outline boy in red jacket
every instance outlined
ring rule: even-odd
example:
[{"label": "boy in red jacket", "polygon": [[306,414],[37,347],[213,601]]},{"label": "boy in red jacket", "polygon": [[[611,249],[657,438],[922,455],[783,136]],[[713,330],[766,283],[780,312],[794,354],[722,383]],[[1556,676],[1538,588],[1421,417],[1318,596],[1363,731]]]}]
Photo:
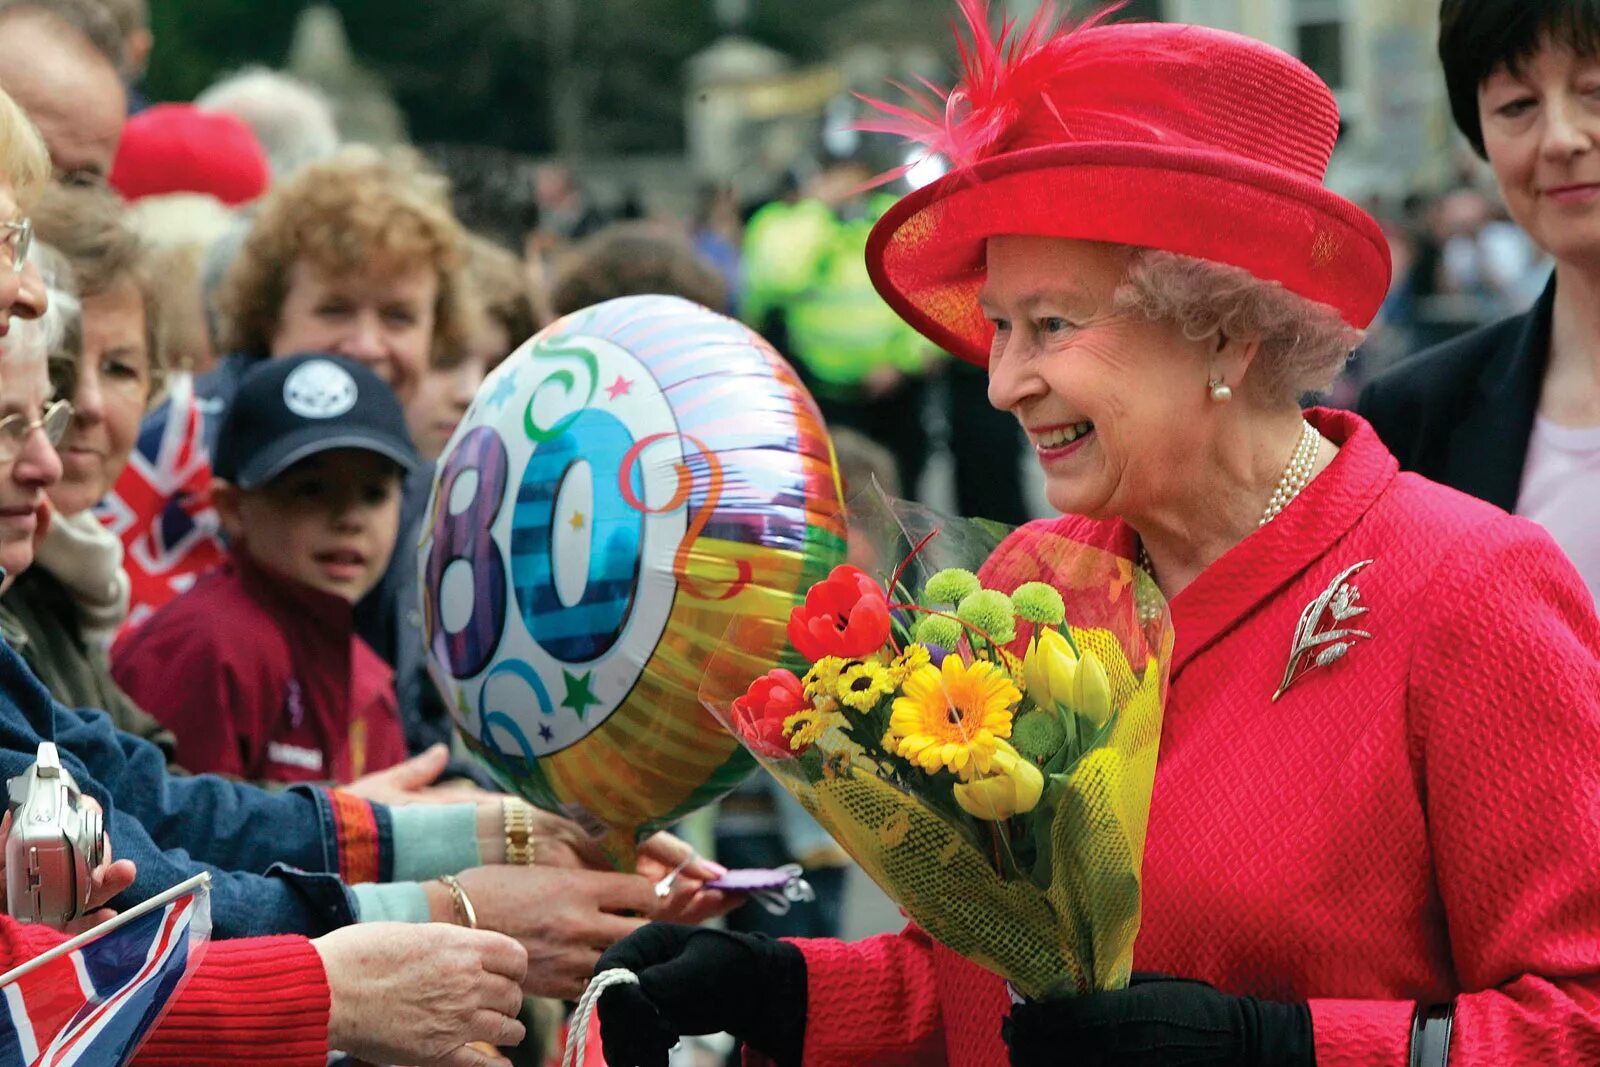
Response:
[{"label": "boy in red jacket", "polygon": [[379,581],[395,548],[402,478],[418,462],[399,403],[387,385],[362,364],[341,357],[313,355],[269,360],[250,372],[224,418],[214,459],[216,506],[232,550],[231,560],[160,610],[115,649],[112,674],[128,693],[178,735],[178,761],[190,771],[226,773],[253,780],[346,782],[406,758],[391,670],[354,632],[352,606]]}]

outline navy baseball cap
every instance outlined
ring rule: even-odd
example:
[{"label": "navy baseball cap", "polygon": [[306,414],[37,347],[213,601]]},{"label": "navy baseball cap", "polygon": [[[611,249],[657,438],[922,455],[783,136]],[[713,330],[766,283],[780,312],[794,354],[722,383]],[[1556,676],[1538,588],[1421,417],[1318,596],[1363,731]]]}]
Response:
[{"label": "navy baseball cap", "polygon": [[327,353],[267,359],[246,373],[222,421],[212,463],[214,475],[248,491],[265,485],[296,463],[318,453],[339,449],[358,449],[381,454],[409,472],[420,465],[400,403],[389,386],[371,370],[357,361]]}]

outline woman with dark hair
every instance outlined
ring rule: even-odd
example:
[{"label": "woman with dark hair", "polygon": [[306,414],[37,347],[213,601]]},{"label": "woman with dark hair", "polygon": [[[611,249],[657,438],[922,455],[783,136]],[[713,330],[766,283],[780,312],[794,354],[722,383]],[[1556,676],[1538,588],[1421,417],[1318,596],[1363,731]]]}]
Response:
[{"label": "woman with dark hair", "polygon": [[1554,274],[1533,308],[1422,353],[1378,377],[1363,391],[1357,407],[1403,466],[1542,524],[1572,559],[1592,594],[1600,597],[1600,498],[1593,490],[1600,473],[1600,6],[1588,0],[1443,0],[1439,48],[1455,123],[1493,171],[1511,216],[1556,263]]}]

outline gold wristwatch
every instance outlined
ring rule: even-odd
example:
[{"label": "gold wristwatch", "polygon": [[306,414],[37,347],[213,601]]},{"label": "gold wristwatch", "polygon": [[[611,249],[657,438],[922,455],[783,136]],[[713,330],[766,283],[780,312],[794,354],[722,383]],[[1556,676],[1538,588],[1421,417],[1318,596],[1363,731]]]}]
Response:
[{"label": "gold wristwatch", "polygon": [[508,797],[502,802],[505,839],[505,862],[512,865],[533,865],[536,861],[536,841],[533,834],[534,828],[532,809],[525,801]]}]

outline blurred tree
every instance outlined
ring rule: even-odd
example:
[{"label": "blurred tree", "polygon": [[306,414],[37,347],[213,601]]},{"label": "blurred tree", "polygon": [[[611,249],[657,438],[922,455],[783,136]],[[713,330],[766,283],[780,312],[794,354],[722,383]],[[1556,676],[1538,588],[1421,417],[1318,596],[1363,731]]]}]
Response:
[{"label": "blurred tree", "polygon": [[[719,35],[715,0],[365,0],[325,0],[339,11],[360,60],[382,75],[404,111],[411,134],[419,142],[474,142],[522,152],[670,152],[682,149],[682,73],[685,62]],[[155,47],[145,88],[154,100],[188,100],[222,73],[247,63],[282,64],[296,17],[308,0],[151,0]],[[829,25],[859,0],[749,0],[743,33],[808,63],[823,58],[830,43]],[[929,0],[903,0],[907,19],[926,19]]]}]

